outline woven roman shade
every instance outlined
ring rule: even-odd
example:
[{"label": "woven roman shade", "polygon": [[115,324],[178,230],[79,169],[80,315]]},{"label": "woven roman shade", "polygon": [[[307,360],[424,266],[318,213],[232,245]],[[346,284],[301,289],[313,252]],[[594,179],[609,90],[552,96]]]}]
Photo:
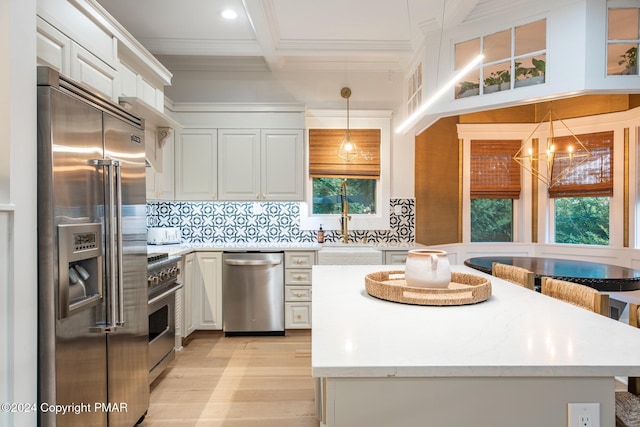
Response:
[{"label": "woven roman shade", "polygon": [[[602,132],[579,135],[575,135],[589,151],[592,155],[582,163],[562,177],[556,184],[549,188],[549,196],[553,198],[566,197],[613,196],[613,131]],[[576,145],[575,139],[571,136],[553,138],[558,151],[568,144]],[[569,159],[554,159],[552,178],[569,165]]]},{"label": "woven roman shade", "polygon": [[519,198],[521,189],[520,166],[513,158],[521,146],[522,141],[518,140],[471,140],[470,188],[470,198],[504,198],[515,199]]},{"label": "woven roman shade", "polygon": [[309,173],[312,178],[328,177],[333,178],[364,178],[377,179],[380,175],[380,129],[350,129],[351,136],[357,147],[360,154],[356,159],[348,162],[338,157],[338,151],[345,134],[345,129],[309,129]]}]

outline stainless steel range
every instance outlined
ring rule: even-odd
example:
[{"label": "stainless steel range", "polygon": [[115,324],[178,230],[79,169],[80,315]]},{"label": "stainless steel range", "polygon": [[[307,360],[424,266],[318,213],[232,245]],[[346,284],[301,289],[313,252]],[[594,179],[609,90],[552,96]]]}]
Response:
[{"label": "stainless steel range", "polygon": [[152,253],[147,256],[148,309],[149,325],[149,383],[153,382],[164,370],[175,357],[175,311],[176,293],[182,286],[178,281],[180,256],[170,256],[166,253]]}]

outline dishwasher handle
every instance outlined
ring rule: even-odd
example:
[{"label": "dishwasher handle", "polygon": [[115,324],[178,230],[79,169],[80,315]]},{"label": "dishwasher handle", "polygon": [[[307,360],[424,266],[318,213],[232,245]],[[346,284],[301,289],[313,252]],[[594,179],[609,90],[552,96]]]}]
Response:
[{"label": "dishwasher handle", "polygon": [[280,259],[276,260],[256,260],[234,259],[227,259],[224,261],[227,265],[240,266],[275,266],[281,264],[282,261]]}]

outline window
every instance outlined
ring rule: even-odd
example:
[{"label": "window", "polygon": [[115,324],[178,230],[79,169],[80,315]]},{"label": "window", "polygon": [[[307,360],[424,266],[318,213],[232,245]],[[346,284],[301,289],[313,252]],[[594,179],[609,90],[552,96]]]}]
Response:
[{"label": "window", "polygon": [[342,181],[347,178],[347,196],[350,214],[365,214],[370,215],[376,213],[376,201],[377,185],[380,172],[380,129],[350,129],[351,135],[358,148],[359,156],[354,160],[347,162],[337,156],[338,149],[345,132],[345,129],[309,129],[309,172],[312,179],[312,214],[340,214],[341,210],[340,189]]},{"label": "window", "polygon": [[471,242],[513,242],[513,199],[483,199],[471,199]]},{"label": "window", "polygon": [[572,197],[570,198],[561,198],[555,199],[555,243],[578,244],[609,245],[609,197]]},{"label": "window", "polygon": [[[609,245],[609,206],[610,198],[613,194],[613,131],[576,135],[592,155],[585,161],[565,175],[553,186],[549,190],[549,196],[554,199],[555,243],[562,243],[604,245]],[[572,136],[553,139],[555,144],[569,143],[573,140]],[[563,167],[554,161],[554,168]]]},{"label": "window", "polygon": [[470,187],[471,204],[470,208],[471,228],[471,242],[498,242],[513,241],[513,199],[518,199],[520,195],[521,184],[520,179],[520,166],[512,159],[521,146],[521,140],[471,140]]},{"label": "window", "polygon": [[457,71],[470,62],[479,52],[483,51],[485,55],[483,62],[477,69],[471,71],[461,82],[456,85],[455,98],[462,98],[482,94],[488,94],[520,87],[544,83],[546,70],[546,20],[542,20],[520,26],[456,44],[454,48],[455,66]]},{"label": "window", "polygon": [[419,63],[414,70],[409,79],[407,83],[407,115],[411,115],[422,103],[422,63]]},{"label": "window", "polygon": [[607,28],[607,75],[638,75],[637,62],[637,52],[640,41],[639,29],[640,27],[640,8],[608,8]]},{"label": "window", "polygon": [[[341,214],[340,188],[343,180],[342,178],[313,178],[313,214]],[[347,197],[350,214],[376,214],[376,180],[372,179],[347,179]]]}]

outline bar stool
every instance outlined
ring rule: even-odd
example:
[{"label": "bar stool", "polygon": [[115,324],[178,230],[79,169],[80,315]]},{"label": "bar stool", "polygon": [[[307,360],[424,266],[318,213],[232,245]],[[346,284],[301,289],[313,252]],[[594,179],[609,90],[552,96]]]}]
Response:
[{"label": "bar stool", "polygon": [[590,287],[566,281],[543,276],[542,280],[541,293],[563,301],[589,310],[602,315],[609,316],[609,296]]},{"label": "bar stool", "polygon": [[531,290],[534,290],[534,273],[524,268],[507,264],[503,264],[498,262],[492,262],[492,275],[499,278],[503,279]]}]

